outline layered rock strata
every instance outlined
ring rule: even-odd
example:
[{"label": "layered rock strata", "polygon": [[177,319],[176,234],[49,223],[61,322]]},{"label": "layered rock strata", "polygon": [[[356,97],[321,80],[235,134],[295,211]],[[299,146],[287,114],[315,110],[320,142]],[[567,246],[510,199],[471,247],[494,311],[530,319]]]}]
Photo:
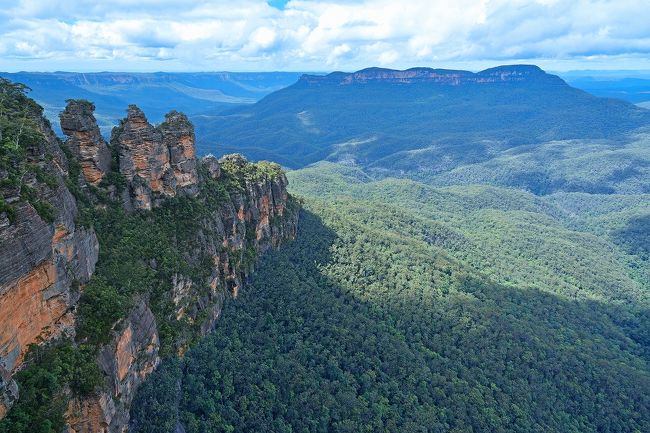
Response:
[{"label": "layered rock strata", "polygon": [[[93,230],[81,227],[76,223],[78,212],[76,201],[63,180],[67,174],[68,162],[60,147],[61,143],[52,132],[48,123],[39,115],[30,120],[40,132],[40,138],[26,149],[26,165],[33,168],[24,172],[19,182],[11,182],[8,172],[0,170],[0,180],[5,180],[0,189],[1,201],[11,205],[12,212],[0,212],[0,419],[18,397],[18,390],[11,377],[19,367],[29,346],[65,333],[74,333],[73,309],[79,297],[79,286],[87,282],[94,271],[98,256],[98,240]],[[41,215],[33,203],[55,210],[51,219]],[[24,198],[26,189],[30,191],[31,202]]]},{"label": "layered rock strata", "polygon": [[[202,223],[202,227],[196,234],[196,249],[187,261],[196,262],[201,257],[210,257],[213,265],[208,283],[211,292],[196,300],[192,288],[193,282],[186,276],[177,275],[174,279],[174,302],[177,307],[177,318],[188,317],[193,321],[204,315],[201,330],[203,335],[212,329],[221,311],[224,295],[237,296],[239,290],[253,270],[256,258],[271,248],[277,248],[282,242],[295,237],[298,217],[297,210],[290,208],[286,177],[282,174],[276,177],[255,182],[248,181],[240,192],[230,194],[230,199],[212,212]],[[208,176],[219,176],[220,171],[218,162],[212,157],[205,157],[200,162]]]},{"label": "layered rock strata", "polygon": [[[150,210],[179,195],[202,202],[209,211],[197,217],[199,222],[190,251],[183,251],[184,259],[193,266],[208,266],[208,278],[179,274],[171,276],[169,295],[174,307],[173,317],[162,319],[192,324],[174,341],[181,354],[192,341],[212,330],[226,299],[235,296],[253,270],[257,258],[265,251],[295,236],[298,214],[287,193],[287,179],[278,168],[273,175],[247,176],[252,166],[240,156],[230,156],[221,161],[211,156],[196,160],[194,128],[184,114],[172,111],[159,126],[152,126],[138,107],[129,105],[127,117],[114,130],[109,146],[102,138],[93,115],[94,105],[85,101],[70,101],[60,116],[62,129],[68,137],[65,145],[81,167],[79,179],[68,179],[67,185],[76,184],[75,193],[83,197],[84,206],[105,206],[105,200],[122,203],[126,210]],[[0,213],[0,375],[0,419],[4,416],[18,396],[18,389],[12,377],[21,364],[30,344],[43,342],[64,334],[72,338],[75,334],[75,306],[84,287],[94,272],[100,246],[93,230],[81,227],[75,222],[80,214],[77,201],[65,184],[70,164],[47,122],[38,119],[44,141],[30,152],[31,158],[55,177],[45,186],[32,172],[23,179],[57,212],[52,221],[46,221],[29,202],[21,199],[20,188],[3,188],[2,195],[4,202],[13,204],[15,215]],[[105,377],[106,386],[87,397],[71,397],[65,415],[68,433],[119,433],[128,430],[130,406],[137,389],[160,362],[159,324],[146,294],[135,301],[130,313],[115,323],[107,344],[99,348],[97,362]],[[205,196],[217,192],[221,199],[215,200]],[[228,174],[222,167],[224,161],[232,168]],[[114,181],[121,177],[123,185],[119,186]],[[110,154],[117,156],[113,167]]]},{"label": "layered rock strata", "polygon": [[[170,296],[175,307],[174,318],[179,324],[184,321],[197,324],[194,335],[180,335],[179,356],[187,349],[187,343],[211,332],[220,316],[225,300],[236,296],[253,270],[257,258],[266,251],[295,236],[298,216],[297,210],[291,206],[287,190],[287,179],[283,174],[273,178],[252,182],[244,182],[244,188],[237,193],[231,193],[229,200],[223,202],[201,221],[201,228],[196,232],[194,241],[195,249],[186,253],[188,263],[196,264],[205,257],[211,257],[211,270],[207,279],[199,284],[191,275],[175,274],[172,278]],[[126,321],[117,325],[110,342],[101,349],[99,363],[111,387],[87,399],[73,400],[68,407],[68,433],[124,433],[128,428],[130,405],[139,386],[159,362],[158,352],[160,348],[157,325],[146,301],[141,299]],[[218,161],[212,157],[206,157],[197,162],[206,177],[219,180],[222,174]]]},{"label": "layered rock strata", "polygon": [[85,399],[74,399],[70,401],[66,415],[68,433],[117,432],[127,431],[130,405],[136,390],[161,361],[158,355],[160,343],[154,315],[144,301],[140,300],[127,319],[120,323],[119,330],[114,331],[111,342],[101,349],[98,362],[109,383],[109,387]]},{"label": "layered rock strata", "polygon": [[558,84],[562,82],[559,77],[547,74],[537,66],[531,65],[514,65],[510,66],[502,66],[485,70],[477,73],[467,71],[424,68],[413,68],[406,70],[394,70],[374,67],[351,73],[334,72],[324,76],[310,75],[303,75],[299,82],[305,85],[359,85],[377,83],[409,84],[418,83],[428,83],[449,86],[457,86],[471,84],[515,83],[527,81],[550,81]]},{"label": "layered rock strata", "polygon": [[149,210],[161,203],[164,198],[180,195],[196,196],[198,192],[198,178],[195,154],[195,137],[192,125],[184,114],[176,112],[170,112],[163,123],[156,127],[149,123],[143,112],[136,105],[129,105],[127,116],[113,132],[110,144],[119,152],[119,171],[127,180],[129,192],[124,198],[125,205],[129,208]]},{"label": "layered rock strata", "polygon": [[75,155],[79,162],[83,176],[87,182],[93,185],[98,185],[110,169],[111,155],[108,147],[101,134],[93,114],[95,107],[92,103],[82,100],[69,100],[65,109],[60,115],[60,123],[62,131],[68,138],[65,144]]}]

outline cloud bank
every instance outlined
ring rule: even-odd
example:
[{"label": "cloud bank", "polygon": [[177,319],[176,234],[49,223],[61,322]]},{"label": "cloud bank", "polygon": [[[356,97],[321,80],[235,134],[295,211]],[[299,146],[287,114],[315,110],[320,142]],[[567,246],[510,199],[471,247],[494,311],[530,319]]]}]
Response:
[{"label": "cloud bank", "polygon": [[403,0],[292,0],[288,1],[238,0],[223,1],[189,0],[115,0],[104,2],[84,0],[0,0],[0,70],[302,70],[321,71],[337,69],[349,70],[375,65],[400,68],[414,66],[458,67],[479,68],[497,63],[532,62],[559,69],[590,68],[650,69],[650,27],[647,22],[647,0]]}]

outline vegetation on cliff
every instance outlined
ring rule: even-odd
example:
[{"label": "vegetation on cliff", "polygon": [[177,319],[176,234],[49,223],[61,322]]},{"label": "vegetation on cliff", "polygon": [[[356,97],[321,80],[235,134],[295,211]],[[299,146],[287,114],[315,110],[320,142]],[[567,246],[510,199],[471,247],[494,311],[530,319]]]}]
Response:
[{"label": "vegetation on cliff", "polygon": [[[279,166],[269,163],[253,164],[239,156],[227,157],[222,170],[215,159],[197,162],[194,157],[192,125],[188,121],[175,130],[172,124],[163,123],[165,148],[172,149],[171,164],[178,163],[173,176],[183,176],[188,169],[194,175],[182,178],[191,193],[164,197],[156,191],[149,191],[154,199],[153,210],[133,209],[129,205],[135,188],[123,174],[117,158],[124,157],[114,150],[110,172],[101,172],[96,185],[86,182],[88,173],[77,157],[80,145],[89,154],[105,145],[97,133],[90,140],[83,134],[63,146],[61,157],[65,159],[67,174],[65,184],[76,199],[77,223],[95,233],[99,241],[99,258],[93,277],[82,287],[76,280],[68,290],[81,297],[76,305],[74,330],[61,338],[31,347],[16,379],[18,383],[20,398],[0,424],[0,433],[60,433],[68,421],[71,400],[95,397],[109,388],[109,398],[114,397],[108,383],[118,383],[134,373],[141,381],[151,371],[119,372],[119,378],[111,378],[103,359],[110,342],[125,335],[129,343],[132,312],[141,307],[152,311],[153,335],[141,344],[155,344],[149,356],[172,356],[185,350],[209,329],[225,298],[248,276],[259,256],[267,247],[278,244],[293,233],[297,211],[286,191],[286,180]],[[39,155],[28,155],[29,139],[42,143],[46,139],[33,123],[41,119],[42,109],[24,95],[25,87],[2,81],[2,167],[10,173],[3,177],[3,187],[29,189],[22,182],[21,173],[29,170],[47,180],[39,166],[29,166],[30,157],[38,159]],[[97,130],[91,104],[71,100],[66,114],[66,134]],[[129,144],[141,152],[138,136],[132,135]],[[2,201],[0,211],[11,216],[12,206]],[[119,369],[125,368],[118,353],[109,353],[109,361],[116,356]],[[41,206],[41,218],[48,221],[49,208]],[[25,196],[38,211],[38,197]],[[168,118],[186,120],[184,115],[174,112]],[[59,151],[59,141],[52,135],[52,140]],[[176,149],[175,133],[182,148]],[[137,385],[128,384],[131,394]],[[107,164],[100,164],[93,170],[100,170]],[[165,181],[177,185],[166,176]],[[148,365],[157,365],[153,358]],[[128,401],[125,405],[128,422]]]},{"label": "vegetation on cliff", "polygon": [[[29,89],[25,86],[0,78],[0,188],[4,190],[14,190],[19,200],[29,202],[45,221],[52,222],[56,211],[30,181],[34,178],[39,184],[51,189],[57,186],[56,178],[39,164],[38,155],[30,154],[33,149],[37,148],[45,139],[36,122],[41,120],[42,108],[32,100],[25,95]],[[15,203],[7,203],[4,198],[0,196],[0,212],[5,212],[11,221],[15,220]]]},{"label": "vegetation on cliff", "polygon": [[66,338],[39,346],[35,345],[31,348],[25,361],[26,367],[17,373],[16,379],[19,384],[20,398],[11,410],[6,418],[0,421],[0,432],[7,433],[35,432],[40,433],[59,433],[64,429],[65,423],[64,414],[66,410],[70,393],[77,396],[82,396],[93,392],[105,382],[96,363],[96,347],[85,344],[78,345]]},{"label": "vegetation on cliff", "polygon": [[[298,240],[264,258],[251,286],[240,292],[241,278],[247,275],[260,253],[259,242],[267,230],[282,229],[282,212],[297,213],[297,201],[283,199],[279,207],[268,204],[287,185],[280,165],[267,162],[252,164],[237,154],[195,165],[197,184],[185,177],[146,177],[165,165],[162,156],[175,151],[178,168],[194,161],[191,146],[176,146],[178,137],[193,143],[193,131],[179,113],[171,113],[164,128],[154,128],[136,107],[115,132],[123,138],[114,141],[112,169],[95,187],[79,181],[83,169],[69,151],[67,184],[80,208],[78,222],[96,231],[101,245],[99,263],[77,306],[76,337],[33,348],[18,378],[22,397],[0,425],[0,433],[37,432],[60,433],[69,399],[98,394],[107,379],[97,365],[97,354],[117,340],[140,305],[157,324],[154,339],[166,361],[138,393],[132,412],[131,432],[271,432],[610,432],[635,433],[650,431],[650,225],[646,138],[641,131],[623,141],[564,140],[506,150],[472,142],[501,136],[504,118],[511,144],[578,136],[612,137],[646,120],[648,112],[620,103],[594,99],[535,69],[535,83],[501,83],[499,88],[476,90],[479,99],[466,100],[452,88],[445,88],[442,97],[460,104],[457,108],[473,124],[469,130],[441,115],[438,119],[450,128],[444,146],[396,153],[407,140],[418,146],[434,133],[423,128],[422,136],[397,133],[414,126],[392,116],[385,103],[363,108],[374,120],[390,117],[382,142],[350,140],[335,146],[334,158],[367,158],[367,170],[323,162],[289,174],[294,190],[306,200]],[[330,105],[320,103],[311,81],[273,95],[253,110],[302,92],[297,101],[315,106],[293,113],[269,110],[271,120],[296,123],[299,137],[322,134],[318,122],[334,125],[343,91],[336,73],[328,94]],[[120,166],[121,151],[141,150],[142,130],[157,154],[141,153],[126,177]],[[241,295],[226,307],[214,334],[195,344],[221,313],[219,300],[210,299],[216,289]],[[319,148],[325,141],[307,141],[295,165],[330,156]],[[387,94],[382,84],[358,83],[356,104]],[[401,104],[409,107],[431,83],[415,83]],[[363,122],[351,116],[334,134],[347,134]],[[523,106],[536,109],[530,125],[518,121]],[[587,105],[589,109],[557,121],[558,113]],[[383,177],[387,167],[417,181]],[[504,102],[490,114],[483,112],[486,100]],[[189,182],[191,195],[175,194],[180,181]],[[133,202],[132,195],[145,188],[147,201]],[[164,136],[171,142],[159,147],[149,137]],[[402,94],[407,86],[392,82],[391,92]],[[277,152],[300,148],[289,139]],[[447,165],[441,154],[463,157]],[[210,287],[216,269],[224,280]],[[558,123],[549,138],[544,124]],[[219,240],[208,248],[205,239]]]},{"label": "vegetation on cliff", "polygon": [[[230,171],[228,181],[212,180],[204,184],[200,196],[196,198],[180,197],[169,198],[158,209],[126,213],[119,202],[107,200],[99,207],[85,208],[86,223],[95,228],[100,244],[100,256],[94,277],[84,288],[77,309],[76,343],[68,341],[50,343],[32,350],[24,368],[17,377],[21,398],[8,416],[0,422],[0,433],[34,432],[45,433],[60,433],[64,426],[64,413],[70,395],[81,396],[93,393],[103,385],[102,375],[97,366],[96,358],[99,348],[111,338],[111,331],[133,307],[135,298],[148,298],[151,308],[156,317],[161,341],[160,355],[173,355],[182,347],[188,346],[200,336],[202,320],[176,319],[172,282],[174,275],[188,275],[199,288],[205,285],[213,265],[211,258],[207,256],[195,263],[188,260],[188,253],[198,248],[196,234],[202,229],[202,221],[230,199],[225,185],[237,178],[238,172]],[[232,260],[240,260],[232,266],[243,269],[256,261],[256,252],[243,251],[239,252],[230,251]],[[241,169],[247,172],[265,171],[264,165],[258,171],[253,164],[243,160]],[[258,173],[256,180],[272,179]]]}]

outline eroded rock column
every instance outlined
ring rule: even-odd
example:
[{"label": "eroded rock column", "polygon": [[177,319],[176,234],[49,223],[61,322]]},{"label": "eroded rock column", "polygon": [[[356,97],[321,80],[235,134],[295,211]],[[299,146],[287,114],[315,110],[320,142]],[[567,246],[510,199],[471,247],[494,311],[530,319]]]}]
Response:
[{"label": "eroded rock column", "polygon": [[93,113],[96,107],[91,102],[80,100],[68,100],[65,110],[60,113],[60,122],[63,133],[69,137],[64,144],[74,153],[78,160],[85,180],[92,185],[98,185],[110,169],[111,156],[109,148],[102,137]]}]

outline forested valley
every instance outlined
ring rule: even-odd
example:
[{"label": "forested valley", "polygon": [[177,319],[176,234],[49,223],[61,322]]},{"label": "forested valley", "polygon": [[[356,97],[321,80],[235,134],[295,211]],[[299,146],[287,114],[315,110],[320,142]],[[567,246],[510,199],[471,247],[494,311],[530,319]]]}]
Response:
[{"label": "forested valley", "polygon": [[[433,188],[410,181],[370,181],[358,170],[327,164],[289,173],[295,193],[306,198],[297,240],[265,257],[251,285],[226,307],[214,333],[179,360],[165,362],[139,394],[132,412],[134,432],[251,432],[642,432],[650,430],[650,318],[648,297],[647,224],[639,226],[633,216],[648,206],[647,197],[635,197],[636,206],[583,194],[561,194],[541,198],[519,191],[489,187]],[[571,210],[583,208],[579,218]]]}]

